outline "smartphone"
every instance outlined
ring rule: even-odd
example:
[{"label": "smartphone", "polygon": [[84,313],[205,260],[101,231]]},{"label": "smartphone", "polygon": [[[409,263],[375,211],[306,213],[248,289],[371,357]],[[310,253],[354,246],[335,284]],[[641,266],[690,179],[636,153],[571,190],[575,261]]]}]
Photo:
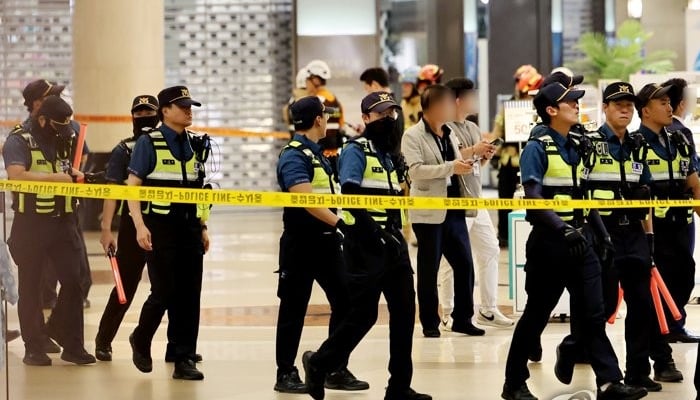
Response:
[{"label": "smartphone", "polygon": [[495,146],[499,146],[503,144],[504,143],[502,139],[501,138],[497,138],[490,142],[491,145]]}]

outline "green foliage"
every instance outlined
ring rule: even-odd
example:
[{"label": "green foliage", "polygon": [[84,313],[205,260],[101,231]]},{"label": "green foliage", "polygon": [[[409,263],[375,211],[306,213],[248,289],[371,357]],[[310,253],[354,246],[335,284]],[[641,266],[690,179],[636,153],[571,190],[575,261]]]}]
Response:
[{"label": "green foliage", "polygon": [[654,35],[650,32],[646,32],[638,20],[627,20],[618,27],[614,41],[610,44],[604,34],[598,33],[586,33],[581,36],[576,47],[584,53],[585,57],[566,65],[578,74],[584,74],[588,83],[596,83],[600,79],[616,79],[629,80],[629,75],[642,71],[653,73],[661,73],[670,71],[674,68],[671,60],[677,57],[676,53],[670,50],[661,50],[646,54],[642,53],[647,41]]}]

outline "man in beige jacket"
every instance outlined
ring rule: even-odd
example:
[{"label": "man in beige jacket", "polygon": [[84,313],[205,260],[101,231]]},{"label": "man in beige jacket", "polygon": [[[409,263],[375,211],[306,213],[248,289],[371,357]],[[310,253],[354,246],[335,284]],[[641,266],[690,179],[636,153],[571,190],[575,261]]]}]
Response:
[{"label": "man in beige jacket", "polygon": [[[470,335],[483,335],[484,331],[475,327],[472,322],[474,310],[473,299],[474,275],[473,262],[464,210],[411,210],[409,214],[418,243],[417,270],[419,311],[424,337],[439,337],[441,320],[438,311],[437,274],[441,257],[445,256],[454,272],[454,308],[452,314],[443,323],[449,330]],[[458,133],[453,133],[446,124],[455,117],[455,98],[452,90],[444,86],[435,85],[426,88],[421,97],[421,103],[424,114],[420,122],[406,131],[402,140],[402,148],[412,181],[411,196],[420,197],[465,197],[466,189],[462,176],[473,173],[473,161],[465,144],[467,139]]]}]

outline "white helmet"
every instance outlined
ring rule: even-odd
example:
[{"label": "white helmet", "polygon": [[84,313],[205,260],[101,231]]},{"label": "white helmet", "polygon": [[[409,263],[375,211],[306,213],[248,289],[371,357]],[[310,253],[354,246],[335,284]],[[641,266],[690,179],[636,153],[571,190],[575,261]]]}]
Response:
[{"label": "white helmet", "polygon": [[311,76],[317,76],[325,80],[331,79],[331,71],[327,63],[321,60],[312,60],[306,67],[307,73]]},{"label": "white helmet", "polygon": [[298,71],[298,72],[295,79],[295,84],[297,89],[305,89],[306,87],[306,81],[309,76],[310,76],[307,69],[303,68]]}]

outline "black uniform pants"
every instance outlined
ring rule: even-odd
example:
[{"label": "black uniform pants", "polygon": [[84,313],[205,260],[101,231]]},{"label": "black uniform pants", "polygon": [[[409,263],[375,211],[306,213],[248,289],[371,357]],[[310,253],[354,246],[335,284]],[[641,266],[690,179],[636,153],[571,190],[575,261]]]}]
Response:
[{"label": "black uniform pants", "polygon": [[[72,353],[81,353],[84,348],[83,291],[81,283],[82,240],[76,217],[71,214],[57,218],[16,213],[8,242],[11,253],[18,267],[18,286],[19,292],[18,313],[23,340],[27,351],[42,353],[47,335],[54,337],[65,350]],[[48,322],[45,324],[42,308],[41,288],[43,275],[49,264],[54,271],[61,286],[56,305]]]},{"label": "black uniform pants", "polygon": [[[278,296],[280,301],[276,333],[276,360],[279,374],[290,373],[294,368],[294,362],[297,355],[307,309],[314,281],[318,283],[324,291],[331,307],[331,314],[329,326],[329,336],[333,333],[348,312],[349,306],[349,295],[341,247],[341,239],[336,232],[323,233],[295,232],[284,231],[280,239]],[[347,366],[346,358],[341,367]]]},{"label": "black uniform pants", "polygon": [[581,343],[590,353],[592,367],[595,373],[598,385],[620,381],[622,377],[617,358],[605,331],[605,321],[600,263],[592,248],[588,247],[583,258],[577,259],[569,256],[568,247],[562,234],[543,227],[535,226],[527,241],[526,250],[527,261],[525,266],[526,276],[525,288],[528,295],[525,309],[515,329],[507,359],[506,370],[506,383],[512,387],[519,387],[529,378],[528,363],[528,354],[533,344],[538,341],[564,289],[568,289],[571,299],[572,313],[580,316],[581,326],[574,333],[576,343]]},{"label": "black uniform pants", "polygon": [[127,302],[123,304],[119,304],[116,286],[111,292],[106,306],[100,321],[97,335],[95,341],[98,346],[109,346],[113,340],[124,317],[133,300],[146,263],[146,251],[141,248],[136,240],[136,231],[133,221],[128,214],[121,217],[117,242],[117,250],[116,257]]},{"label": "black uniform pants", "polygon": [[176,361],[182,361],[193,357],[195,353],[199,327],[200,309],[200,301],[203,267],[203,247],[200,222],[194,218],[177,217],[168,216],[162,217],[144,216],[147,227],[151,233],[153,250],[146,253],[146,258],[151,286],[151,292],[142,308],[138,325],[134,331],[133,336],[137,350],[150,355],[150,344],[167,309],[169,317],[169,340],[175,342],[174,356]]},{"label": "black uniform pants", "polygon": [[440,224],[413,224],[413,229],[418,242],[417,267],[419,317],[424,330],[431,330],[438,329],[440,322],[438,306],[437,277],[441,259],[444,254],[454,273],[454,309],[452,313],[455,328],[463,327],[470,322],[474,312],[473,292],[474,286],[474,267],[468,231],[464,212],[460,210],[448,210],[444,222]]},{"label": "black uniform pants", "polygon": [[[505,165],[500,164],[497,187],[499,198],[508,199],[512,199],[518,184],[520,183],[520,179],[518,175],[520,170],[519,167],[515,167],[509,164]],[[513,210],[498,210],[498,234],[499,240],[506,242],[508,241],[508,215]]]},{"label": "black uniform pants", "polygon": [[395,230],[394,236],[402,242],[399,250],[387,247],[379,248],[374,244],[369,243],[372,239],[358,233],[351,232],[345,236],[344,253],[348,270],[351,299],[350,311],[347,316],[321,346],[311,361],[320,369],[327,372],[337,370],[348,358],[351,353],[375,323],[378,316],[378,305],[381,294],[385,296],[390,316],[389,328],[390,332],[389,387],[393,390],[402,390],[410,387],[413,370],[411,353],[415,316],[415,295],[412,272],[407,246],[399,230]]},{"label": "black uniform pants", "polygon": [[693,255],[690,251],[690,240],[688,226],[682,223],[666,223],[655,217],[654,221],[655,241],[655,251],[654,258],[657,267],[673,298],[682,315],[682,320],[675,321],[670,312],[666,306],[666,317],[670,332],[676,333],[682,330],[685,325],[687,315],[685,307],[690,299],[695,280],[695,263]]}]

